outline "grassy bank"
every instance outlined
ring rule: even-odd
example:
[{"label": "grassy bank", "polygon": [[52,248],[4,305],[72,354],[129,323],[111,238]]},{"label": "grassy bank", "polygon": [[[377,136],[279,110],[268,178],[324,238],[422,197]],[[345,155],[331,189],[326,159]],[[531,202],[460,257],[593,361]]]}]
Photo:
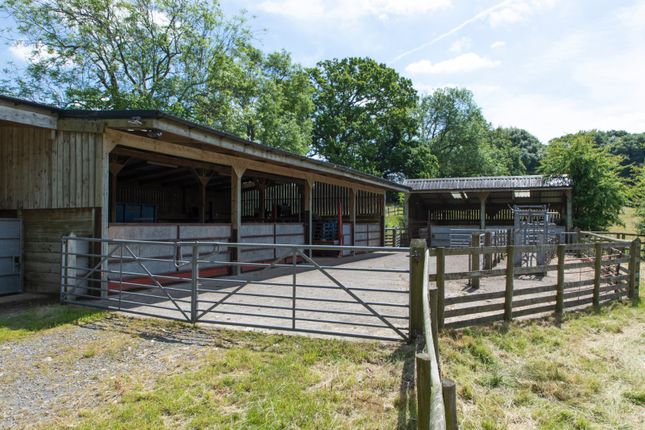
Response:
[{"label": "grassy bank", "polygon": [[441,338],[441,352],[444,374],[458,383],[460,429],[634,429],[641,428],[645,404],[645,339],[645,306],[632,307],[624,304],[616,304],[595,313],[570,314],[560,328],[551,320],[519,323],[446,332]]}]

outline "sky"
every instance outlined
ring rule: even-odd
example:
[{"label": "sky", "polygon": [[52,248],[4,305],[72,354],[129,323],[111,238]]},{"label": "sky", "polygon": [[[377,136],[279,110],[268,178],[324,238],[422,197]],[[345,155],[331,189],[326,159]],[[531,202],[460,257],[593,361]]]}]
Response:
[{"label": "sky", "polygon": [[[526,129],[544,142],[567,133],[592,129],[622,129],[632,132],[645,132],[645,0],[306,0],[220,0],[226,15],[247,14],[257,45],[267,51],[285,50],[291,53],[294,60],[309,67],[321,60],[354,56],[367,56],[394,68],[402,75],[410,78],[420,93],[429,93],[438,88],[448,86],[466,87],[472,91],[486,118],[495,126],[512,126]],[[18,63],[26,61],[27,49],[0,45],[0,64],[3,57]],[[11,23],[5,19],[0,19],[0,27]]]}]

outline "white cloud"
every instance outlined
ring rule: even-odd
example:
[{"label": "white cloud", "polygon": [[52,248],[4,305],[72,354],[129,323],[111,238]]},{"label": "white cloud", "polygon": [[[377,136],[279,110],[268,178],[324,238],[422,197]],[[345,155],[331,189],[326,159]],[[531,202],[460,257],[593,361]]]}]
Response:
[{"label": "white cloud", "polygon": [[452,43],[449,48],[449,51],[455,53],[460,53],[470,48],[471,44],[471,39],[468,37],[462,37]]},{"label": "white cloud", "polygon": [[491,49],[498,49],[502,48],[506,46],[506,42],[504,41],[494,41],[490,46]]},{"label": "white cloud", "polygon": [[541,12],[551,9],[557,4],[558,0],[517,0],[509,3],[507,5],[492,12],[488,16],[490,24],[494,27],[505,24],[512,24],[527,20],[528,19],[535,14]]},{"label": "white cloud", "polygon": [[35,61],[39,61],[51,57],[51,54],[49,54],[44,46],[38,46],[30,45],[18,42],[19,43],[14,44],[9,47],[9,51],[12,56],[18,60],[26,63]]},{"label": "white cloud", "polygon": [[354,0],[350,2],[341,0],[265,0],[257,6],[258,10],[299,20],[317,20],[329,18],[345,20],[351,20],[370,15],[385,19],[390,15],[418,15],[452,6],[452,0]]},{"label": "white cloud", "polygon": [[447,74],[466,73],[484,69],[496,67],[501,63],[471,52],[453,58],[436,63],[427,60],[423,60],[409,64],[405,69],[408,73],[415,75],[432,74]]}]

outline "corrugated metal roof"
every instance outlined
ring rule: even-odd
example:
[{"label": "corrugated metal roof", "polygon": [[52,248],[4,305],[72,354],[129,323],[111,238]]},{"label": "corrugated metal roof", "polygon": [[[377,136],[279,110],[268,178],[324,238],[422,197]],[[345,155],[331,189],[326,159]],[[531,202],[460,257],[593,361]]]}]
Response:
[{"label": "corrugated metal roof", "polygon": [[414,191],[425,191],[444,190],[448,191],[457,190],[489,190],[512,189],[564,188],[571,188],[571,180],[565,175],[551,177],[547,177],[540,175],[532,175],[530,176],[501,176],[479,177],[447,178],[417,179],[408,179],[404,181],[404,185],[408,186]]}]

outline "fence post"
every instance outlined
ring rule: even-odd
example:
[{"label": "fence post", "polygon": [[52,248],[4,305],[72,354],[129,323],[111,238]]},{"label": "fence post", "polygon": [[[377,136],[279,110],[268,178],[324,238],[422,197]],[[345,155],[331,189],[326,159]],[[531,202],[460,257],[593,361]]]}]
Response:
[{"label": "fence post", "polygon": [[433,338],[434,348],[436,357],[439,357],[438,329],[438,320],[437,316],[438,308],[438,289],[430,289],[429,292],[430,309],[431,323],[431,327]]},{"label": "fence post", "polygon": [[560,321],[562,317],[564,308],[564,270],[565,250],[566,246],[563,244],[557,245],[557,255],[558,259],[557,268],[557,280],[556,301],[555,312],[557,320]]},{"label": "fence post", "polygon": [[629,277],[628,288],[628,295],[634,305],[638,304],[639,298],[640,268],[640,256],[641,246],[640,239],[638,238],[631,242],[630,249]]},{"label": "fence post", "polygon": [[508,245],[506,248],[507,257],[506,274],[505,296],[504,307],[504,320],[509,323],[512,319],[513,298],[514,280],[514,261],[515,251],[513,245]]},{"label": "fence post", "polygon": [[[484,254],[484,270],[488,270],[492,269],[494,262],[494,254],[492,253],[488,253]],[[492,234],[489,230],[488,232],[485,232],[484,239],[484,247],[488,247],[492,246]]]},{"label": "fence post", "polygon": [[428,275],[424,271],[424,262],[426,255],[426,241],[422,239],[413,239],[410,248],[410,258],[409,263],[410,267],[409,280],[409,302],[410,308],[409,331],[410,341],[413,341],[416,334],[423,333],[424,324],[423,323],[423,291],[424,281],[423,277]]},{"label": "fence post", "polygon": [[[480,260],[480,254],[478,250],[472,252],[471,262],[472,260],[472,265],[471,269],[474,271],[481,271]],[[471,241],[471,247],[476,248],[480,248],[480,233],[473,233]],[[471,288],[478,289],[480,286],[480,280],[479,276],[470,278]]]},{"label": "fence post", "polygon": [[197,304],[198,293],[197,288],[198,288],[199,266],[198,261],[199,245],[195,243],[192,247],[191,266],[191,302],[190,315],[191,323],[197,323],[198,302]]},{"label": "fence post", "polygon": [[594,266],[594,278],[593,301],[593,306],[598,309],[599,305],[600,289],[601,274],[602,252],[602,243],[598,242],[594,244],[595,251],[594,254],[595,255]]},{"label": "fence post", "polygon": [[425,353],[416,353],[416,383],[417,405],[417,428],[426,430],[431,428],[431,399],[432,395],[431,372],[431,363],[429,354]]},{"label": "fence post", "polygon": [[446,423],[446,430],[458,430],[457,414],[456,393],[456,386],[455,382],[449,379],[443,379],[442,384]]},{"label": "fence post", "polygon": [[443,329],[444,325],[445,297],[445,252],[444,248],[436,248],[436,272],[437,300],[437,321],[438,329]]}]

